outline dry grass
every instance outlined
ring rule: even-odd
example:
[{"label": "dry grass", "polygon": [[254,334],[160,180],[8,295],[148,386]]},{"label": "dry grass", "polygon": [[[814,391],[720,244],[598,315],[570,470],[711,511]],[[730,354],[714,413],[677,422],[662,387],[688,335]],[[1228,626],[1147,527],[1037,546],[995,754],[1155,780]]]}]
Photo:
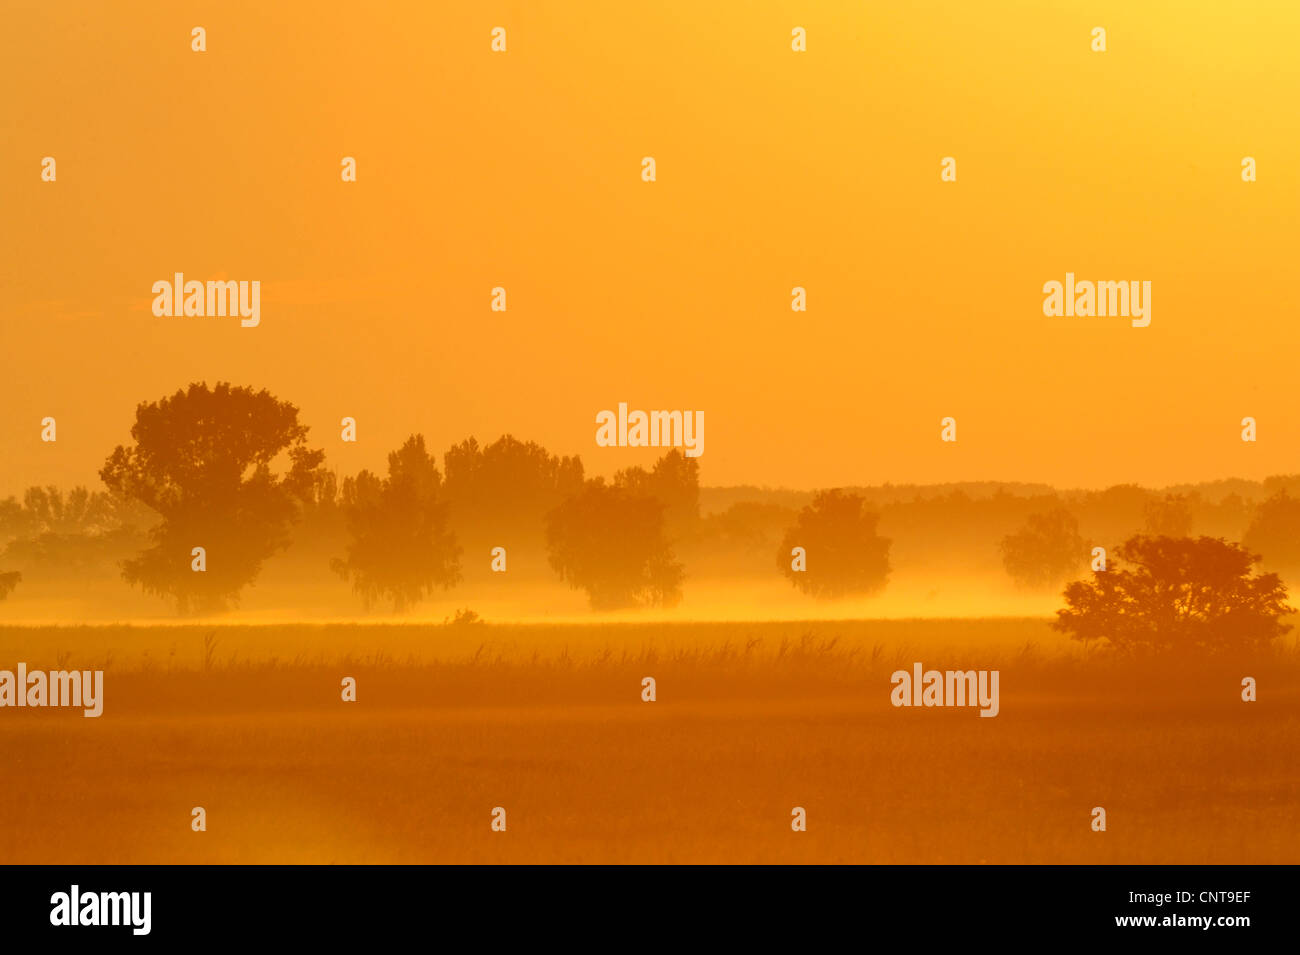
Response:
[{"label": "dry grass", "polygon": [[[0,787],[0,862],[685,862],[1295,862],[1300,856],[1300,654],[1293,643],[1256,659],[1186,662],[1113,660],[1066,645],[1040,619],[746,624],[466,627],[0,628],[0,666],[107,666],[104,718],[47,710],[0,710],[0,743],[7,765]],[[916,660],[937,668],[1000,668],[1001,716],[981,720],[973,709],[896,709],[889,705],[889,673]],[[1107,833],[1091,833],[1088,813],[1099,804],[1109,812]],[[342,676],[357,677],[359,703],[339,701]],[[1259,680],[1259,703],[1240,702],[1240,678]],[[208,832],[190,832],[190,808],[208,809]],[[807,808],[809,832],[790,832],[790,810]],[[493,806],[507,807],[508,832],[489,831]],[[657,678],[658,702],[640,702],[643,676]]]}]

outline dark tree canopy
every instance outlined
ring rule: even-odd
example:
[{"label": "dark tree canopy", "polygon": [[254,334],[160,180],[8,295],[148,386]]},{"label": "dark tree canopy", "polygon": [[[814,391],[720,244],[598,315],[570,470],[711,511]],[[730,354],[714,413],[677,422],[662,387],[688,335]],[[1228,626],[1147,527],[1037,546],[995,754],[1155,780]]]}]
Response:
[{"label": "dark tree canopy", "polygon": [[1200,652],[1262,647],[1291,629],[1279,619],[1294,610],[1286,604],[1287,590],[1276,573],[1252,574],[1253,565],[1260,559],[1241,545],[1214,538],[1156,537],[1137,535],[1118,547],[1107,571],[1096,571],[1091,581],[1072,582],[1065,590],[1066,607],[1059,611],[1054,627],[1082,641],[1100,640],[1121,651],[1167,651]]},{"label": "dark tree canopy", "polygon": [[446,502],[442,499],[441,476],[420,435],[413,435],[396,451],[389,453],[387,478],[381,478],[366,470],[343,482],[342,505],[349,537],[345,558],[332,561],[332,568],[352,585],[368,607],[381,600],[391,600],[394,610],[404,611],[440,587],[450,587],[460,579],[459,558],[460,548],[449,526]]},{"label": "dark tree canopy", "polygon": [[21,580],[21,573],[17,572],[0,572],[0,600],[8,596],[18,584]]},{"label": "dark tree canopy", "polygon": [[1033,588],[1055,587],[1083,568],[1086,563],[1086,544],[1079,535],[1077,521],[1065,507],[1058,507],[1044,513],[1030,515],[1020,530],[1003,538],[1000,547],[1003,564],[1009,575],[1021,586]]},{"label": "dark tree canopy", "polygon": [[[837,489],[819,492],[812,502],[799,511],[794,526],[786,531],[777,559],[781,571],[799,589],[818,598],[833,598],[878,592],[885,587],[890,572],[889,553],[891,541],[877,534],[878,514],[864,508],[864,497]],[[792,565],[792,549],[801,546],[806,553],[806,569],[798,572]]]},{"label": "dark tree canopy", "polygon": [[1194,521],[1193,508],[1194,500],[1187,495],[1177,494],[1166,494],[1162,497],[1155,497],[1146,504],[1144,509],[1145,533],[1154,537],[1185,537],[1191,535]]},{"label": "dark tree canopy", "polygon": [[583,466],[579,457],[558,457],[534,442],[522,442],[507,434],[484,448],[472,437],[450,448],[444,456],[445,476],[444,493],[450,509],[451,520],[459,538],[472,547],[470,554],[484,558],[481,565],[486,566],[486,548],[498,545],[540,553],[544,543],[544,516],[567,498],[581,491],[584,479]]},{"label": "dark tree canopy", "polygon": [[547,517],[548,560],[562,581],[587,592],[591,608],[603,610],[652,605],[673,606],[680,600],[680,585],[684,577],[683,566],[677,562],[666,535],[663,504],[655,498],[597,480],[587,482],[582,491],[557,507]]},{"label": "dark tree canopy", "polygon": [[1293,571],[1300,568],[1300,499],[1291,497],[1284,488],[1258,505],[1254,516],[1242,539],[1242,544],[1250,550],[1261,555],[1264,567]]},{"label": "dark tree canopy", "polygon": [[84,486],[76,486],[66,493],[54,486],[44,487],[31,487],[24,493],[22,507],[13,517],[19,532],[13,536],[39,536],[47,534],[61,536],[100,533],[113,529],[114,504],[111,495],[101,492],[92,493]]},{"label": "dark tree canopy", "polygon": [[649,471],[639,467],[623,469],[615,474],[613,484],[637,495],[653,498],[663,504],[666,533],[672,541],[680,540],[695,531],[699,522],[699,459],[686,456],[681,450],[673,449],[661,457]]},{"label": "dark tree canopy", "polygon": [[[323,459],[323,452],[306,447],[307,427],[298,422],[298,409],[268,393],[221,382],[213,388],[198,382],[156,402],[139,404],[131,433],[133,446],[116,448],[99,474],[110,490],[124,498],[141,502],[162,518],[149,534],[155,544],[137,557],[123,562],[123,577],[151,593],[174,598],[182,612],[220,610],[236,600],[240,591],[255,580],[265,559],[288,544],[288,531],[297,514],[297,504]],[[193,548],[206,551],[206,571],[192,570]],[[289,465],[277,473],[276,462],[283,454]]]},{"label": "dark tree canopy", "polygon": [[93,492],[81,485],[66,492],[54,486],[28,488],[20,505],[13,497],[0,503],[0,542],[9,541],[2,551],[4,562],[30,569],[40,568],[43,577],[78,575],[118,569],[121,561],[147,544],[147,532],[157,521],[157,514],[140,503],[104,492]]}]

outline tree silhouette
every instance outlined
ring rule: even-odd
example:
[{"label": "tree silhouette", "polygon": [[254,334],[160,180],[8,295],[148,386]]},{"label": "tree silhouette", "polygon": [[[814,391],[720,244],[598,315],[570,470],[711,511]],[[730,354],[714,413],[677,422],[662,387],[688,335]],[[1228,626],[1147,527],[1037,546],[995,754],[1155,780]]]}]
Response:
[{"label": "tree silhouette", "polygon": [[1167,494],[1162,498],[1154,498],[1147,503],[1144,509],[1145,533],[1154,537],[1187,537],[1192,533],[1193,523],[1193,499],[1186,495],[1176,494]]},{"label": "tree silhouette", "polygon": [[92,492],[80,485],[66,493],[54,486],[29,488],[24,494],[22,506],[0,508],[0,539],[12,538],[3,551],[6,560],[27,568],[41,567],[41,577],[48,579],[77,575],[114,565],[141,545],[144,532],[156,522],[156,515],[141,504],[104,492]]},{"label": "tree silhouette", "polygon": [[12,539],[22,536],[27,532],[28,524],[28,516],[22,504],[15,497],[11,496],[0,501],[0,543],[5,543]]},{"label": "tree silhouette", "polygon": [[[287,531],[297,515],[297,502],[323,459],[323,452],[306,447],[307,427],[299,423],[297,409],[266,392],[220,382],[213,388],[197,382],[167,398],[137,406],[131,447],[117,446],[100,472],[101,479],[116,495],[145,504],[162,519],[149,533],[154,545],[122,565],[124,578],[149,593],[174,598],[181,612],[225,609],[256,578],[265,559],[288,544]],[[206,571],[193,570],[193,548],[206,551]],[[288,468],[277,474],[274,463],[287,456]]]},{"label": "tree silhouette", "polygon": [[1009,575],[1021,586],[1036,588],[1054,587],[1082,568],[1085,563],[1085,543],[1078,533],[1078,524],[1073,515],[1063,506],[1044,513],[1030,515],[1022,529],[1003,538],[1000,547],[1003,564]]},{"label": "tree silhouette", "polygon": [[8,596],[14,589],[21,580],[21,573],[17,572],[0,572],[0,601]]},{"label": "tree silhouette", "polygon": [[696,531],[699,521],[699,459],[686,456],[680,449],[673,449],[661,457],[649,472],[640,467],[625,468],[614,475],[613,484],[626,489],[635,495],[653,497],[664,506],[665,531],[671,541],[677,541]]},{"label": "tree silhouette", "polygon": [[61,535],[92,534],[111,529],[111,496],[104,493],[92,493],[83,486],[77,486],[65,495],[58,487],[30,487],[24,494],[23,509],[26,513],[29,533]]},{"label": "tree silhouette", "polygon": [[[870,594],[884,589],[890,572],[889,553],[891,541],[876,534],[879,515],[863,508],[865,498],[839,489],[818,492],[811,503],[800,510],[792,527],[786,532],[776,558],[781,571],[800,590],[819,598],[837,598],[853,594]],[[806,570],[797,571],[793,568],[791,554],[794,547],[803,547],[807,560]]]},{"label": "tree silhouette", "polygon": [[558,506],[547,517],[548,560],[560,578],[574,588],[586,590],[592,609],[617,609],[622,607],[655,605],[674,606],[680,599],[680,585],[684,577],[683,566],[676,561],[665,532],[664,507],[660,500],[597,480],[588,481],[581,492]]},{"label": "tree silhouette", "polygon": [[1292,628],[1279,620],[1294,609],[1286,605],[1287,590],[1276,573],[1252,575],[1252,566],[1261,559],[1240,545],[1216,538],[1158,537],[1135,535],[1115,551],[1124,568],[1113,561],[1106,571],[1096,571],[1091,581],[1073,581],[1065,590],[1066,607],[1057,611],[1054,627],[1081,641],[1099,640],[1121,651],[1219,651],[1263,647]]},{"label": "tree silhouette", "polygon": [[439,587],[450,587],[460,579],[459,560],[460,549],[448,524],[447,506],[441,495],[441,476],[432,457],[427,452],[423,436],[416,434],[388,456],[388,475],[382,479],[367,470],[344,480],[342,498],[346,525],[350,536],[345,559],[335,559],[330,566],[345,579],[351,581],[368,608],[381,599],[391,600],[395,611],[404,611]]},{"label": "tree silhouette", "polygon": [[512,555],[522,551],[540,556],[545,546],[544,530],[545,516],[560,503],[581,490],[584,479],[582,461],[577,457],[558,457],[534,442],[522,442],[508,434],[483,448],[472,437],[450,448],[444,455],[445,478],[444,489],[453,528],[470,553],[485,558],[473,566],[486,568],[488,548],[499,545],[508,547]]},{"label": "tree silhouette", "polygon": [[1242,544],[1250,550],[1261,554],[1264,566],[1282,570],[1293,571],[1300,567],[1300,499],[1292,498],[1285,489],[1276,493],[1258,505],[1255,514],[1242,539]]}]

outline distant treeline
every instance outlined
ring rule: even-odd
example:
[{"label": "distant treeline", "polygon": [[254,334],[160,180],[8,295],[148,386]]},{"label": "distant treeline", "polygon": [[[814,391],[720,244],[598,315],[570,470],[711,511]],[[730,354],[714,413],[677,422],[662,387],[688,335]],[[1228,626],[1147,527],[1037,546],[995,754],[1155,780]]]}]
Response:
[{"label": "distant treeline", "polygon": [[[1083,564],[1094,546],[1113,548],[1136,533],[1169,536],[1206,536],[1241,542],[1263,557],[1263,566],[1283,572],[1300,571],[1300,473],[1252,481],[1235,479],[1154,489],[1128,484],[1097,490],[1057,490],[1042,484],[975,482],[939,485],[889,485],[844,487],[841,492],[862,498],[864,508],[880,515],[879,532],[892,542],[890,553],[895,565],[956,572],[981,570],[996,563],[1016,579],[1015,562],[1007,563],[1007,550],[1016,551],[1016,542],[1036,538],[1059,543],[1070,556],[1083,547]],[[765,541],[776,543],[799,510],[811,504],[817,493],[752,487],[704,488],[699,495],[705,522],[733,540],[762,536]]]},{"label": "distant treeline", "polygon": [[539,574],[584,591],[594,609],[675,604],[691,577],[783,576],[814,598],[879,592],[900,565],[940,573],[999,573],[1027,588],[1055,588],[1087,572],[1099,549],[1113,549],[1134,535],[1224,538],[1263,556],[1263,567],[1285,573],[1300,569],[1300,475],[1150,490],[1128,484],[1097,491],[1057,491],[1042,485],[987,482],[938,486],[879,486],[803,491],[700,487],[700,461],[671,450],[649,468],[626,468],[609,479],[587,477],[583,463],[508,434],[484,446],[471,437],[445,450],[440,462],[417,433],[391,452],[384,472],[339,476],[299,422],[297,408],[261,390],[195,383],[173,395],[137,406],[131,442],[108,453],[96,487],[35,487],[0,502],[0,598],[34,580],[61,582],[113,577],[174,602],[181,612],[208,612],[233,606],[270,559],[300,563],[309,574],[350,585],[364,605],[408,609],[439,590],[498,573]]}]

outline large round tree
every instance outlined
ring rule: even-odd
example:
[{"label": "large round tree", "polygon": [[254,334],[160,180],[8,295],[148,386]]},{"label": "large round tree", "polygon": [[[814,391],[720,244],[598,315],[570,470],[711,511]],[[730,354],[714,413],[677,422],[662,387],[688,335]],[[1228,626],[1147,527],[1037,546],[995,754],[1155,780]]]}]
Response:
[{"label": "large round tree", "polygon": [[1137,535],[1116,549],[1117,560],[1107,570],[1095,572],[1092,580],[1072,582],[1065,590],[1066,607],[1059,610],[1055,628],[1083,641],[1098,641],[1122,651],[1197,652],[1261,648],[1291,629],[1279,619],[1294,610],[1285,603],[1288,592],[1275,573],[1252,574],[1253,565],[1261,559],[1241,545],[1216,538],[1156,537]]},{"label": "large round tree", "polygon": [[110,490],[146,505],[162,519],[151,532],[153,546],[123,564],[123,577],[150,593],[175,599],[182,613],[225,609],[257,576],[265,559],[288,544],[288,531],[297,515],[297,503],[323,459],[323,452],[306,447],[308,428],[298,421],[298,409],[266,392],[220,382],[213,388],[197,382],[171,396],[137,406],[131,446],[117,446],[99,473]]},{"label": "large round tree", "polygon": [[596,479],[587,482],[580,493],[562,503],[547,516],[546,529],[549,562],[560,578],[574,588],[585,590],[592,609],[607,610],[639,606],[673,606],[680,601],[684,567],[676,560],[666,532],[663,502],[652,497]]},{"label": "large round tree", "polygon": [[[801,509],[793,526],[787,530],[777,557],[777,563],[783,574],[800,590],[820,598],[833,598],[874,593],[885,588],[890,571],[889,552],[891,541],[877,534],[878,514],[864,507],[864,497],[837,488],[817,493],[811,504]],[[792,550],[801,547],[806,557],[806,570],[796,570],[792,565]]]}]

